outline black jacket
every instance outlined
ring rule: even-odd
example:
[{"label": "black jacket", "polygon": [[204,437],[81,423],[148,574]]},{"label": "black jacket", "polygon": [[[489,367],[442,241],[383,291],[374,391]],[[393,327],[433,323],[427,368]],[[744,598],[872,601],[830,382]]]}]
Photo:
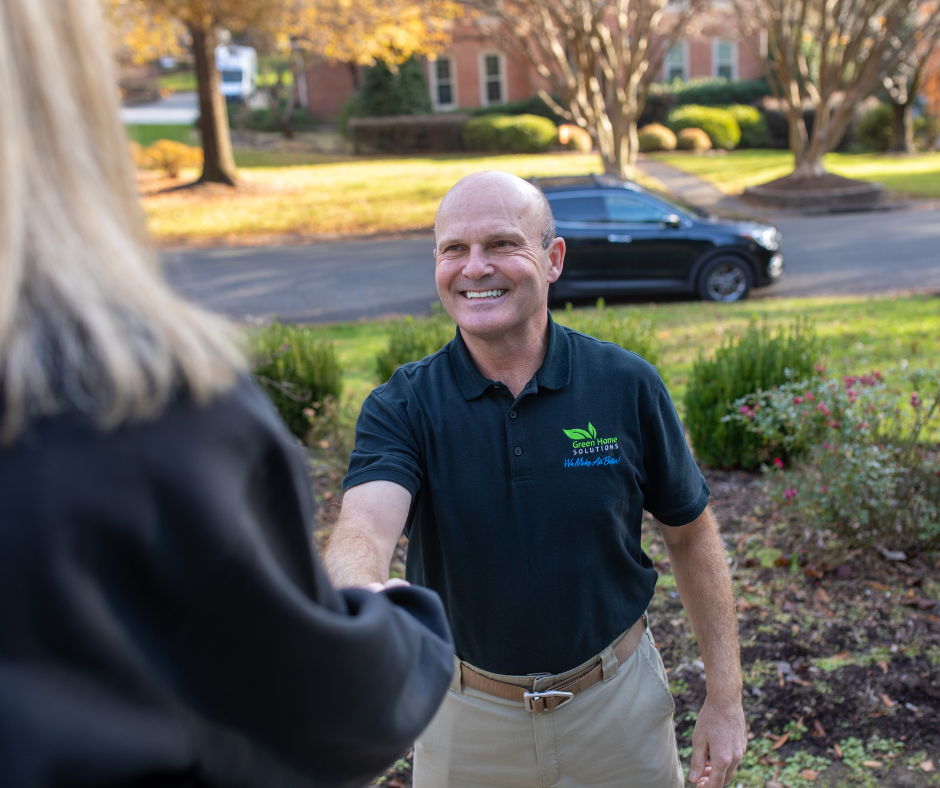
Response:
[{"label": "black jacket", "polygon": [[361,590],[333,591],[313,553],[309,535],[314,508],[305,457],[262,394],[246,380],[204,409],[181,397],[156,420],[103,433],[75,413],[35,423],[14,445],[0,450],[0,787],[25,788],[60,786],[360,786],[398,756],[431,719],[452,674],[452,645],[441,605],[435,594],[414,587],[375,595]]}]

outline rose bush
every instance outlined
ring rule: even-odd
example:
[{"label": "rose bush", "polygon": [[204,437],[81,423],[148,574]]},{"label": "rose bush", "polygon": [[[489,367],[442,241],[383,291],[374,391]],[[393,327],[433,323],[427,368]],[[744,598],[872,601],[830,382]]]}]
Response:
[{"label": "rose bush", "polygon": [[940,369],[924,369],[883,374],[879,372],[845,378],[790,383],[738,399],[727,419],[759,437],[762,469],[770,475],[772,496],[809,524],[830,529],[854,546],[935,549],[940,542]]}]

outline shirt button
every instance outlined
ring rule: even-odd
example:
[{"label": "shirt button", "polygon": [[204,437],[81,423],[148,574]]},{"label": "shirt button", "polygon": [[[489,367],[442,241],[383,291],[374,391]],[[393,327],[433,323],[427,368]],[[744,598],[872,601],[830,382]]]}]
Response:
[{"label": "shirt button", "polygon": [[517,415],[516,411],[513,410],[509,412],[509,417],[510,419],[514,419],[518,416]]},{"label": "shirt button", "polygon": [[523,449],[522,448],[517,446],[514,450],[514,455],[519,456],[523,453]]},{"label": "shirt button", "polygon": [[500,388],[500,384],[497,383],[493,385],[494,390],[495,389],[499,389]]}]

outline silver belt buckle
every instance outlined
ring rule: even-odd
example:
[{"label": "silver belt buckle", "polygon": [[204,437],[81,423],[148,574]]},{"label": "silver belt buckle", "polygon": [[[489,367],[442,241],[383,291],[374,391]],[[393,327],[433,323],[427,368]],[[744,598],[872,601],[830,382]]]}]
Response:
[{"label": "silver belt buckle", "polygon": [[533,708],[532,703],[534,701],[551,697],[558,697],[565,698],[554,709],[558,709],[574,697],[574,693],[554,690],[545,690],[547,691],[524,692],[524,705],[526,710],[533,713],[542,713]]}]

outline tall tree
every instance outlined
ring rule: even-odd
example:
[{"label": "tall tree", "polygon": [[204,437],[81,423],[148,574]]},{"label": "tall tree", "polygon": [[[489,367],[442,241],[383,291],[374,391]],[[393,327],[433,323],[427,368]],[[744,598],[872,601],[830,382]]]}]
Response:
[{"label": "tall tree", "polygon": [[473,4],[482,16],[480,23],[485,33],[522,56],[545,83],[532,85],[545,102],[559,115],[588,130],[596,140],[605,172],[631,178],[638,153],[637,121],[645,106],[650,84],[661,70],[664,57],[677,40],[688,32],[692,17],[707,4],[702,0],[688,0],[673,5],[663,0],[478,0]]},{"label": "tall tree", "polygon": [[[354,3],[349,0],[102,0],[117,36],[142,60],[172,51],[180,37],[188,37],[195,62],[200,108],[200,123],[204,152],[204,168],[199,181],[238,184],[225,103],[220,91],[214,53],[220,28],[236,32],[251,30],[255,36],[273,38],[285,52],[308,49],[330,59],[367,64],[381,60],[394,64],[403,62],[413,55],[434,54],[449,41],[450,25],[458,7],[450,0],[364,0]],[[291,58],[295,68],[302,67],[303,59]]]},{"label": "tall tree", "polygon": [[[764,63],[769,82],[777,91],[787,113],[790,130],[790,147],[796,164],[792,176],[797,179],[821,177],[824,173],[823,155],[837,147],[846,132],[854,107],[874,92],[888,75],[894,72],[915,40],[915,30],[906,22],[921,5],[920,0],[733,0],[744,33],[749,34],[756,26],[766,31],[768,50]],[[808,102],[815,111],[812,132],[808,133],[803,114],[803,105]],[[934,26],[940,19],[940,9],[930,13],[924,23]]]},{"label": "tall tree", "polygon": [[913,119],[913,107],[920,93],[927,66],[940,44],[940,26],[935,17],[931,25],[931,12],[940,4],[940,0],[934,0],[929,3],[921,3],[912,13],[907,24],[913,31],[910,42],[895,69],[883,78],[883,88],[887,94],[892,111],[894,134],[894,151],[915,153]]}]

